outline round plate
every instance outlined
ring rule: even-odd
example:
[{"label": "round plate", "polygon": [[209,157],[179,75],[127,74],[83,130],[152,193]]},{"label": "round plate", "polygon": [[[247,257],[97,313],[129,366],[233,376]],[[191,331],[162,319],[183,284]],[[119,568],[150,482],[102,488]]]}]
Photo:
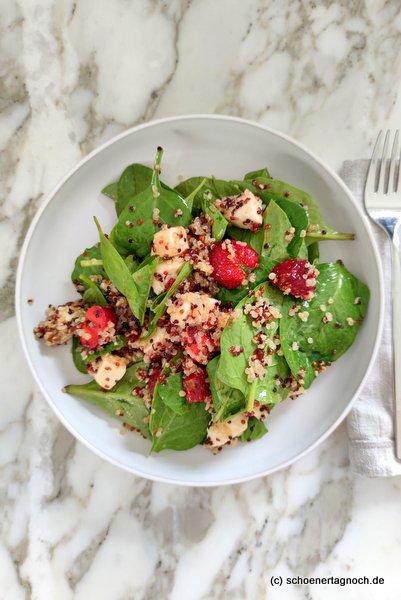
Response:
[{"label": "round plate", "polygon": [[[49,196],[32,222],[22,250],[17,277],[16,301],[18,322],[23,345],[30,367],[44,395],[62,422],[75,437],[108,461],[133,473],[151,479],[179,484],[201,486],[234,483],[265,475],[288,465],[318,444],[344,419],[360,389],[375,356],[382,322],[382,278],[377,251],[365,216],[337,175],[306,149],[286,136],[254,123],[231,117],[201,115],[158,120],[129,130],[97,149],[70,172]],[[72,362],[69,347],[48,348],[33,338],[32,329],[43,317],[47,304],[59,305],[78,296],[69,278],[76,255],[99,240],[92,216],[97,216],[105,231],[110,230],[116,220],[113,201],[103,196],[100,189],[117,178],[127,165],[134,162],[152,165],[157,145],[164,147],[162,180],[174,187],[182,176],[211,175],[226,179],[240,179],[246,172],[267,166],[274,177],[285,180],[311,193],[318,201],[325,219],[335,230],[356,232],[354,242],[326,242],[321,245],[321,261],[343,259],[347,267],[370,287],[371,298],[367,317],[352,348],[317,380],[306,394],[295,401],[285,401],[273,410],[267,424],[270,432],[258,441],[229,448],[216,456],[201,446],[185,452],[164,451],[159,454],[149,454],[150,443],[134,433],[120,434],[121,424],[84,401],[62,393],[64,384],[85,382],[88,378],[77,372]],[[29,298],[35,299],[33,304],[26,303]]]}]

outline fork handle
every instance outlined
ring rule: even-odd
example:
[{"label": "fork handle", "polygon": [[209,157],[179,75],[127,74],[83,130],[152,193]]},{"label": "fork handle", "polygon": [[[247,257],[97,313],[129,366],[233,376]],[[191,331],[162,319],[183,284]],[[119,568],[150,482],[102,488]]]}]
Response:
[{"label": "fork handle", "polygon": [[394,374],[394,396],[395,400],[394,413],[394,423],[395,447],[396,457],[401,460],[401,248],[399,227],[396,227],[392,239],[392,324],[393,346]]}]

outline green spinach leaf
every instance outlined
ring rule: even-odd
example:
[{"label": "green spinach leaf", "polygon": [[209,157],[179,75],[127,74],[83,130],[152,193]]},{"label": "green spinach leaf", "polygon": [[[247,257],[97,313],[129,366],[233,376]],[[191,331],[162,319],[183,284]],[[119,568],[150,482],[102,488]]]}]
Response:
[{"label": "green spinach leaf", "polygon": [[203,442],[207,433],[207,428],[210,421],[210,415],[206,409],[204,403],[196,403],[188,404],[184,407],[177,398],[173,399],[168,386],[169,380],[174,377],[172,385],[178,396],[180,382],[182,390],[182,383],[178,373],[169,377],[164,385],[157,383],[154,393],[150,421],[150,429],[152,436],[152,451],[159,452],[165,449],[181,451],[189,449]]},{"label": "green spinach leaf", "polygon": [[105,272],[101,255],[99,243],[89,248],[86,248],[77,258],[71,276],[71,280],[75,283],[80,283],[86,287],[88,287],[86,283],[80,280],[80,276],[83,275],[88,278],[93,275],[99,275],[102,279],[107,277]]},{"label": "green spinach leaf", "polygon": [[73,361],[75,366],[79,372],[87,374],[87,367],[81,355],[82,349],[83,351],[83,346],[81,345],[79,337],[73,335],[72,341],[72,345],[71,349]]},{"label": "green spinach leaf", "polygon": [[149,412],[145,404],[143,399],[132,395],[132,390],[136,387],[142,387],[145,385],[142,379],[138,375],[138,369],[147,369],[146,365],[141,362],[135,364],[128,368],[124,377],[112,389],[107,391],[102,388],[94,381],[80,385],[73,384],[66,386],[65,391],[70,394],[77,396],[91,402],[108,413],[138,430],[146,437],[150,437],[148,422],[149,418]]},{"label": "green spinach leaf", "polygon": [[217,376],[217,371],[220,358],[221,357],[217,356],[207,364],[207,371],[210,384],[215,415],[213,419],[215,423],[220,420],[226,420],[231,416],[245,409],[245,399],[243,394],[238,389],[232,388],[222,383]]},{"label": "green spinach leaf", "polygon": [[213,222],[212,229],[212,236],[217,242],[221,240],[224,236],[228,225],[228,222],[222,214],[211,201],[204,197],[201,202],[202,210],[205,214],[209,215]]},{"label": "green spinach leaf", "polygon": [[82,282],[86,287],[83,296],[83,300],[86,304],[104,306],[108,306],[108,303],[102,292],[97,284],[85,275],[81,274],[79,277],[80,282]]},{"label": "green spinach leaf", "polygon": [[265,435],[268,431],[264,423],[256,418],[255,417],[251,417],[248,422],[247,428],[239,437],[240,442],[246,442],[253,441],[259,439]]},{"label": "green spinach leaf", "polygon": [[[264,299],[280,313],[283,301],[283,295],[277,290],[264,283],[255,289],[252,297],[243,299],[236,307],[235,311],[238,316],[233,320],[228,322],[223,331],[220,344],[221,348],[220,360],[217,370],[217,376],[221,382],[228,386],[240,390],[246,399],[246,410],[251,411],[256,400],[261,403],[273,406],[285,398],[289,392],[288,388],[284,386],[284,381],[289,377],[289,368],[284,358],[275,351],[270,355],[270,364],[266,368],[265,376],[250,383],[244,370],[249,367],[249,360],[257,346],[253,339],[259,330],[252,325],[252,318],[245,313],[244,308],[247,303],[252,303],[256,298]],[[272,341],[279,325],[279,317],[269,323],[269,329],[265,328],[261,330]],[[234,357],[231,351],[232,347],[242,347],[242,352]]]},{"label": "green spinach leaf", "polygon": [[186,262],[181,269],[176,278],[174,282],[170,288],[166,293],[161,294],[158,298],[160,298],[157,304],[153,303],[152,306],[155,312],[153,317],[149,325],[148,332],[140,340],[145,340],[149,339],[155,330],[157,325],[158,320],[163,316],[166,310],[167,306],[167,302],[177,290],[179,286],[184,280],[188,278],[192,271],[192,266],[190,263]]},{"label": "green spinach leaf", "polygon": [[134,280],[132,275],[124,260],[120,255],[109,239],[107,239],[102,231],[98,220],[94,217],[95,222],[98,229],[100,240],[100,249],[104,268],[107,275],[114,285],[127,299],[129,305],[135,317],[139,319],[143,318],[143,309],[142,311],[143,300],[140,296],[137,284]]},{"label": "green spinach leaf", "polygon": [[159,210],[157,220],[161,224],[188,226],[192,219],[190,206],[178,193],[163,186],[160,181],[159,174],[163,150],[158,148],[154,167],[150,184],[142,191],[125,205],[112,232],[114,242],[119,246],[140,257],[144,257],[150,253],[154,233],[159,230],[154,214],[154,209]]},{"label": "green spinach leaf", "polygon": [[167,377],[165,384],[159,384],[158,388],[158,392],[162,401],[168,407],[175,413],[182,416],[190,410],[190,406],[187,401],[185,396],[179,395],[183,390],[182,373],[173,373]]},{"label": "green spinach leaf", "polygon": [[115,201],[117,200],[118,194],[118,182],[114,182],[109,184],[102,189],[102,193]]},{"label": "green spinach leaf", "polygon": [[259,177],[262,177],[270,179],[271,177],[269,172],[267,168],[266,167],[261,169],[249,172],[245,174],[243,179],[246,180],[250,180],[251,182],[255,179]]},{"label": "green spinach leaf", "polygon": [[[319,366],[337,360],[353,343],[366,312],[369,299],[369,291],[366,285],[360,281],[353,275],[340,263],[325,263],[317,265],[319,273],[315,296],[309,301],[299,301],[287,295],[283,305],[283,315],[280,321],[280,330],[281,346],[286,359],[295,378],[304,380],[303,387],[308,388],[314,379]],[[295,303],[301,306],[300,312],[307,313],[308,317],[306,321],[302,321],[297,315],[289,316],[289,310]]]},{"label": "green spinach leaf", "polygon": [[134,163],[125,168],[117,184],[117,195],[116,208],[117,216],[119,216],[129,202],[146,189],[151,183],[153,170],[149,167],[141,164]]}]

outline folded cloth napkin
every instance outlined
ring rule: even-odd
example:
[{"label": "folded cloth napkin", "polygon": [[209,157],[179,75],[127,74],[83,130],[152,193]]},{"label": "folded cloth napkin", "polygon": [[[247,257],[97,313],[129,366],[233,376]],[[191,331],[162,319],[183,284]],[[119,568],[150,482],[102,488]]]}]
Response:
[{"label": "folded cloth napkin", "polygon": [[[394,448],[393,415],[394,393],[393,389],[391,313],[391,245],[386,233],[377,225],[372,222],[372,230],[380,251],[384,275],[385,293],[385,316],[383,334],[378,354],[365,385],[359,397],[356,401],[347,419],[347,425],[349,441],[349,451],[351,467],[354,472],[373,477],[401,475],[401,462],[396,459]],[[369,160],[357,160],[344,162],[340,172],[340,176],[352,192],[357,201],[362,205],[364,188]]]}]

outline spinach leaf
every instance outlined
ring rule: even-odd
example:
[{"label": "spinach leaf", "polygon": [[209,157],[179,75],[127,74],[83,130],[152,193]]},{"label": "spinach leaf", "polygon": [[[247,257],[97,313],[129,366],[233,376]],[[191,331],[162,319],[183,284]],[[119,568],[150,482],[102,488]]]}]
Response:
[{"label": "spinach leaf", "polygon": [[116,201],[118,196],[118,182],[113,182],[104,187],[101,192],[103,194]]},{"label": "spinach leaf", "polygon": [[207,364],[207,370],[210,386],[215,414],[213,421],[225,420],[231,416],[245,409],[245,399],[243,395],[238,389],[232,388],[222,383],[217,376],[217,371],[220,358],[221,357],[217,356]]},{"label": "spinach leaf", "polygon": [[161,259],[160,257],[156,256],[157,257],[148,256],[134,272],[132,276],[137,288],[136,311],[135,315],[143,326],[143,324],[147,303],[149,296],[154,273],[157,266]]},{"label": "spinach leaf", "polygon": [[94,217],[95,222],[98,229],[100,240],[100,249],[104,268],[107,275],[114,285],[127,299],[129,305],[135,317],[139,319],[144,316],[142,311],[143,299],[139,296],[138,287],[124,260],[120,255],[109,239],[107,239],[102,231],[98,220]]},{"label": "spinach leaf", "polygon": [[221,287],[216,296],[223,304],[237,304],[241,300],[252,290],[264,282],[268,280],[268,276],[269,274],[277,263],[278,262],[267,256],[261,255],[259,261],[259,267],[252,272],[255,276],[255,281],[249,283],[238,288],[232,289],[228,289]]},{"label": "spinach leaf", "polygon": [[[160,167],[163,151],[159,146],[157,153],[151,181],[147,187],[131,200],[123,209],[115,226],[112,231],[113,241],[119,246],[140,257],[144,257],[149,254],[154,234],[159,228],[154,218],[154,209],[158,209],[158,223],[186,227],[192,221],[191,209],[185,200],[178,193],[163,186],[159,178]],[[181,213],[177,214],[178,209]]]},{"label": "spinach leaf", "polygon": [[67,393],[80,397],[91,402],[108,413],[138,430],[146,437],[150,437],[148,422],[149,412],[145,404],[143,399],[132,395],[132,390],[136,387],[145,385],[142,379],[138,377],[138,370],[148,368],[141,362],[135,364],[128,368],[124,377],[110,390],[105,390],[98,385],[95,381],[80,385],[69,385],[64,388]]},{"label": "spinach leaf", "polygon": [[134,163],[125,168],[117,184],[117,195],[116,208],[117,216],[119,216],[129,201],[142,192],[151,184],[153,170],[151,168],[141,164]]},{"label": "spinach leaf", "polygon": [[314,243],[309,244],[307,248],[307,257],[308,261],[312,264],[316,263],[319,259],[319,246],[318,242],[314,242]]},{"label": "spinach leaf", "polygon": [[289,310],[294,304],[294,298],[286,297],[283,306],[283,314],[280,324],[280,332],[281,346],[292,373],[295,378],[304,380],[303,387],[308,388],[315,377],[321,360],[323,366],[328,362],[336,361],[353,343],[366,312],[369,299],[369,291],[366,285],[360,281],[353,275],[340,263],[324,263],[318,265],[319,274],[315,296],[309,301],[296,301],[301,307],[301,312],[308,312],[308,318],[305,322],[296,316],[289,316]]},{"label": "spinach leaf", "polygon": [[211,201],[204,197],[201,202],[202,210],[205,214],[209,215],[213,222],[212,229],[212,236],[217,242],[221,240],[224,236],[228,225],[228,222],[222,214]]},{"label": "spinach leaf", "polygon": [[[174,190],[179,193],[181,197],[187,197],[190,195],[192,195],[205,178],[203,177],[192,177],[188,179],[181,182],[176,186],[175,186]],[[195,194],[193,198],[192,209],[200,210],[202,201],[204,195],[204,191],[203,193]],[[205,179],[208,181],[208,178]]]},{"label": "spinach leaf", "polygon": [[[125,346],[127,342],[124,336],[120,335],[117,338],[116,342],[111,342],[99,348],[99,350],[93,353],[88,354],[86,358],[81,360],[87,365],[94,360],[111,352],[119,349]],[[81,351],[83,348],[81,346]]]},{"label": "spinach leaf", "polygon": [[[197,403],[187,404],[185,408],[173,396],[182,389],[182,381],[178,374],[168,376],[165,384],[157,383],[155,388],[149,427],[152,435],[152,451],[159,452],[165,449],[170,449],[180,451],[189,449],[203,442],[207,433],[207,428],[210,421],[210,415],[206,409],[204,403]],[[171,392],[169,382],[173,376]]]},{"label": "spinach leaf", "polygon": [[[307,245],[316,241],[328,239],[343,240],[350,240],[354,239],[354,234],[350,233],[342,233],[334,231],[331,227],[326,224],[322,216],[317,202],[310,194],[286,182],[280,180],[263,177],[258,177],[251,182],[258,190],[256,193],[261,197],[266,204],[272,199],[278,203],[280,199],[289,201],[298,205],[306,211],[309,227],[315,228],[312,232],[308,231],[305,241]],[[264,189],[258,189],[262,185]]]},{"label": "spinach leaf", "polygon": [[163,316],[166,310],[167,306],[167,302],[177,290],[179,286],[184,280],[188,278],[192,271],[192,266],[190,263],[186,262],[181,269],[176,278],[174,282],[168,291],[164,295],[164,293],[159,296],[160,300],[157,304],[153,303],[151,307],[155,309],[154,315],[149,325],[148,332],[140,340],[145,340],[149,339],[155,330],[157,325],[158,320]]},{"label": "spinach leaf", "polygon": [[86,287],[83,296],[83,301],[87,304],[103,306],[108,306],[108,303],[102,292],[97,284],[88,277],[82,274],[79,277],[80,282],[82,282]]},{"label": "spinach leaf", "polygon": [[72,341],[72,346],[71,351],[74,364],[78,371],[82,373],[87,373],[87,367],[81,355],[82,349],[83,351],[83,347],[80,343],[80,339],[76,336],[73,336]]},{"label": "spinach leaf", "polygon": [[86,287],[88,287],[84,281],[80,281],[80,276],[83,275],[89,278],[91,275],[99,275],[102,279],[107,277],[105,272],[101,255],[99,243],[89,248],[86,248],[77,258],[71,276],[71,280],[75,283],[80,283]]},{"label": "spinach leaf", "polygon": [[133,255],[127,255],[124,260],[130,272],[133,273],[138,269],[139,265],[138,261],[135,259]]},{"label": "spinach leaf", "polygon": [[266,167],[261,169],[249,172],[245,174],[243,179],[246,180],[250,180],[251,182],[255,179],[259,177],[262,177],[270,179],[271,177],[269,172],[267,168]]},{"label": "spinach leaf", "polygon": [[[288,250],[289,241],[285,239],[286,235],[292,224],[285,212],[276,202],[271,201],[265,210],[263,222],[263,230],[264,236],[261,250],[261,254],[270,258],[278,262],[282,262],[290,257]],[[265,229],[267,225],[270,229]]]},{"label": "spinach leaf", "polygon": [[[252,319],[244,313],[244,308],[247,303],[252,303],[256,298],[265,300],[280,313],[283,300],[283,295],[277,290],[263,283],[262,285],[255,289],[251,297],[243,299],[235,308],[236,317],[228,322],[222,333],[220,345],[221,349],[220,361],[217,370],[217,376],[221,382],[230,387],[240,390],[246,399],[246,407],[248,411],[252,410],[255,400],[273,406],[285,398],[290,391],[284,385],[284,381],[289,377],[289,368],[284,358],[275,351],[270,355],[270,365],[266,367],[266,371],[264,377],[249,383],[245,371],[249,366],[249,359],[258,345],[253,341],[256,334],[261,331],[272,341],[279,325],[279,317],[269,323],[269,329],[258,330],[252,324]],[[244,349],[238,356],[232,356],[231,349],[234,345]]]},{"label": "spinach leaf", "polygon": [[202,191],[198,190],[195,194],[193,200],[193,209],[202,209],[202,201],[206,199],[212,202],[214,200],[233,195],[237,195],[240,191],[237,185],[231,182],[214,178],[192,177],[178,184],[175,189],[182,195],[186,196],[193,193],[203,180],[206,180]]},{"label": "spinach leaf", "polygon": [[239,437],[240,442],[246,442],[253,441],[259,439],[265,435],[268,431],[264,423],[256,418],[255,417],[251,417],[248,422],[247,428]]},{"label": "spinach leaf", "polygon": [[308,226],[308,217],[304,208],[302,208],[299,204],[290,201],[285,198],[276,198],[275,203],[284,211],[295,230],[294,235],[287,247],[287,252],[290,257],[298,257],[303,243],[303,239],[302,234],[304,237]]},{"label": "spinach leaf", "polygon": [[183,415],[189,411],[190,407],[185,396],[180,396],[180,394],[183,390],[182,373],[172,373],[166,380],[165,384],[159,384],[158,388],[158,392],[162,401],[168,407],[175,413],[179,415]]}]

